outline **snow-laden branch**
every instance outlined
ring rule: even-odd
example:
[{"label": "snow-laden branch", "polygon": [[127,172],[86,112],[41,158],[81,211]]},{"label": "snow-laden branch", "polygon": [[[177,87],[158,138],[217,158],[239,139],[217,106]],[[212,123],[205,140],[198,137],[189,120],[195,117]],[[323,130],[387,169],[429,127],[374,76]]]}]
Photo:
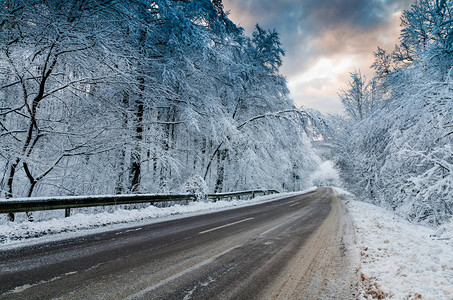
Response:
[{"label": "snow-laden branch", "polygon": [[239,130],[251,123],[257,120],[265,118],[273,117],[273,118],[277,117],[277,118],[284,114],[290,113],[294,113],[294,114],[306,116],[306,113],[300,110],[296,109],[289,109],[291,110],[286,110],[270,113],[268,113],[260,115],[253,117],[237,126],[238,131]]}]

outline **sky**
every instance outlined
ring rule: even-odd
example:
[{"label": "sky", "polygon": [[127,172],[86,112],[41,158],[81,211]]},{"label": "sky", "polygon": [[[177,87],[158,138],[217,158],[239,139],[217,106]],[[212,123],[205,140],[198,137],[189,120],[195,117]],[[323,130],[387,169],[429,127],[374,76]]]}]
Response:
[{"label": "sky", "polygon": [[400,17],[403,10],[409,8],[414,0],[223,0],[224,9],[230,12],[230,19],[244,28],[247,35],[251,35],[255,24],[259,23],[263,27],[267,29],[275,29],[279,32],[281,41],[286,54],[280,71],[287,79],[292,98],[298,107],[302,105],[319,110],[324,113],[340,114],[344,113],[343,107],[338,97],[338,93],[340,89],[347,86],[349,79],[349,72],[359,70],[369,79],[372,75],[370,68],[373,61],[373,53],[378,46],[391,52],[398,41],[400,29]]}]

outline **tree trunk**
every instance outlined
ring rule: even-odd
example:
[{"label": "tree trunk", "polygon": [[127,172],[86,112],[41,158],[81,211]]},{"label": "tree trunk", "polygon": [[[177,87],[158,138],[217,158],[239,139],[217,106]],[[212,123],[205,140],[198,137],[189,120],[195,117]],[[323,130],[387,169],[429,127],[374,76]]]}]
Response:
[{"label": "tree trunk", "polygon": [[[28,189],[27,197],[31,197],[35,187],[38,181],[34,180],[30,183],[29,191]],[[34,221],[33,216],[33,214],[34,213],[26,211],[28,212],[25,212],[27,216],[29,222],[33,222]]]},{"label": "tree trunk", "polygon": [[[119,161],[117,173],[117,179],[116,186],[115,190],[116,194],[123,194],[127,188],[126,173],[127,175],[126,158],[126,145],[123,145],[120,151],[119,156]],[[125,91],[122,99],[123,109],[122,115],[123,121],[123,130],[127,131],[129,122],[128,117],[129,101],[129,97]]]},{"label": "tree trunk", "polygon": [[126,172],[125,168],[126,152],[123,148],[120,152],[119,157],[119,161],[117,173],[117,180],[115,189],[115,193],[118,194],[122,194],[125,192],[124,188],[124,184],[125,172]]},{"label": "tree trunk", "polygon": [[[131,185],[131,189],[130,187],[132,193],[137,193],[140,187],[141,171],[141,145],[143,138],[143,123],[144,103],[140,97],[136,102],[135,117],[136,121],[135,130],[135,148],[132,154],[131,159],[132,160],[131,167],[130,179]],[[142,84],[144,81],[142,78],[141,80]]]},{"label": "tree trunk", "polygon": [[224,180],[225,174],[225,162],[227,155],[227,149],[223,149],[223,150],[218,151],[217,157],[218,159],[217,172],[217,178],[214,193],[219,193],[223,191]]},{"label": "tree trunk", "polygon": [[[137,80],[138,82],[139,94],[135,102],[134,112],[135,118],[134,122],[135,126],[135,149],[133,149],[131,156],[130,183],[131,184],[130,189],[132,193],[136,193],[140,191],[141,171],[142,150],[143,130],[144,101],[145,83],[145,77],[144,77],[146,73],[144,67],[141,62],[139,62],[138,69],[138,74]],[[145,44],[146,32],[140,30],[139,45],[145,49]]]},{"label": "tree trunk", "polygon": [[[169,122],[170,118],[170,107],[161,107],[158,116],[158,120],[164,122],[163,127],[163,131],[161,143],[162,145],[162,151],[168,154],[170,147],[170,125],[164,123]],[[169,170],[161,165],[159,172],[159,191],[164,192],[167,188],[167,183]]]},{"label": "tree trunk", "polygon": [[[8,176],[7,187],[6,199],[14,197],[13,196],[13,186],[14,178],[18,164],[20,163],[20,159],[18,157],[15,162],[10,165],[9,174]],[[13,222],[15,220],[15,216],[14,213],[9,213],[8,216],[9,221]]]}]

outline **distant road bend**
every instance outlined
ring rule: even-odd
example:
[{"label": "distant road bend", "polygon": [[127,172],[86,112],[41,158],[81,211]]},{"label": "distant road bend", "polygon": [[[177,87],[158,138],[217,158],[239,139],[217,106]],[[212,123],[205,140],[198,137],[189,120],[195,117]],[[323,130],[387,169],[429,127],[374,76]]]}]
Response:
[{"label": "distant road bend", "polygon": [[314,192],[290,197],[257,205],[109,232],[13,250],[1,250],[0,255],[0,299],[320,299],[356,299],[356,272],[349,247],[352,242],[352,227],[334,191],[329,188],[320,188]]}]

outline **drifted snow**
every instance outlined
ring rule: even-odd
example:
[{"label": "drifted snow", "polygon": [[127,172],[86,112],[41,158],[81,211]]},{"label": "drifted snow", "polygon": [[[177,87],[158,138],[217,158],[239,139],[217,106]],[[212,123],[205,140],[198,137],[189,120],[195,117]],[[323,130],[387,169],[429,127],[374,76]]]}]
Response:
[{"label": "drifted snow", "polygon": [[390,212],[374,205],[358,201],[348,200],[346,205],[355,223],[356,237],[360,253],[361,264],[360,275],[361,296],[366,299],[382,299],[381,297],[392,299],[453,299],[453,253],[452,224],[446,225],[436,230],[424,226],[413,224]]}]

